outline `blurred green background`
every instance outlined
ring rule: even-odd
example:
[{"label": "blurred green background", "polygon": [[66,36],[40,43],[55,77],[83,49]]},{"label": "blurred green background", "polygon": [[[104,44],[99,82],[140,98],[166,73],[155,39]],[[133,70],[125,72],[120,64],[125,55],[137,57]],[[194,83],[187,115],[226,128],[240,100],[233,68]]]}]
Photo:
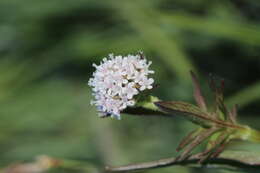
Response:
[{"label": "blurred green background", "polygon": [[[23,161],[30,161],[40,155],[48,155],[57,158],[79,160],[88,163],[89,169],[94,171],[95,167],[100,168],[104,165],[117,165],[154,160],[177,155],[175,148],[182,137],[190,130],[194,128],[192,124],[177,116],[173,119],[157,117],[149,118],[123,115],[121,121],[109,118],[105,119],[99,119],[94,107],[90,106],[91,93],[87,83],[94,70],[91,63],[97,63],[109,53],[120,54],[124,55],[142,50],[153,63],[151,68],[156,71],[154,76],[156,83],[161,86],[154,91],[154,95],[166,100],[180,100],[193,102],[191,81],[189,75],[189,70],[194,70],[199,74],[203,89],[208,97],[207,79],[210,73],[217,79],[226,79],[226,100],[228,105],[239,104],[239,120],[260,130],[260,1],[254,0],[147,0],[106,0],[102,1],[92,0],[46,0],[42,1],[32,0],[0,0],[0,154],[0,167],[5,167],[13,163]],[[149,171],[153,173],[192,173],[199,170],[183,167],[170,167]],[[229,147],[256,150],[260,150],[258,145],[238,142]],[[199,169],[200,172],[222,172],[222,170],[205,169]]]}]

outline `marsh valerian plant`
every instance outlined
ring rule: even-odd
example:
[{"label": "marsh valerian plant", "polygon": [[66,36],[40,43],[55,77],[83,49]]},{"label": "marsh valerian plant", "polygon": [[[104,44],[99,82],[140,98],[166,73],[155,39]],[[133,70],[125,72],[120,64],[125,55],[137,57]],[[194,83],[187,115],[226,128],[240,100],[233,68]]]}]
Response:
[{"label": "marsh valerian plant", "polygon": [[[237,120],[237,104],[230,109],[224,104],[224,98],[223,94],[224,84],[224,80],[217,84],[212,78],[209,83],[215,99],[213,105],[208,105],[203,95],[197,78],[195,74],[191,71],[191,77],[194,87],[194,97],[197,104],[193,104],[180,101],[165,101],[151,95],[150,89],[153,89],[154,80],[149,76],[155,72],[150,69],[151,62],[147,61],[143,53],[139,53],[135,55],[117,56],[110,54],[108,58],[104,58],[100,65],[93,64],[96,69],[92,77],[89,81],[89,84],[92,88],[95,99],[92,102],[97,108],[102,117],[115,117],[120,119],[120,113],[153,115],[170,116],[177,114],[181,115],[199,126],[199,127],[188,134],[179,144],[177,151],[183,150],[179,157],[173,159],[177,162],[184,161],[195,157],[199,163],[203,163],[213,158],[217,158],[223,151],[228,143],[234,139],[251,141],[256,142],[260,142],[260,132],[246,125],[239,124]],[[192,154],[193,149],[205,141],[207,141],[207,145],[204,151],[196,154]]]}]

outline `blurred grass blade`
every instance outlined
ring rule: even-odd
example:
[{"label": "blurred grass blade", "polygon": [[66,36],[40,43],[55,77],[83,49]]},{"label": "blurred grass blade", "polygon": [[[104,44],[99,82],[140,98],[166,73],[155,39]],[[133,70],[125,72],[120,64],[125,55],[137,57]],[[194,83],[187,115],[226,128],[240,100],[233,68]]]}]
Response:
[{"label": "blurred grass blade", "polygon": [[260,45],[260,25],[252,24],[244,22],[242,23],[233,20],[233,21],[218,19],[207,17],[197,17],[193,15],[185,14],[172,13],[170,14],[157,14],[161,16],[160,17],[161,22],[167,25],[177,27],[180,29],[188,30],[197,32],[202,34],[206,34],[219,37],[219,38],[223,38],[236,41],[247,44],[251,45],[258,46]]},{"label": "blurred grass blade", "polygon": [[[159,54],[161,58],[165,63],[167,65],[169,65],[171,71],[177,74],[177,77],[186,83],[189,79],[187,73],[191,70],[196,71],[195,68],[186,54],[181,47],[181,45],[175,40],[177,39],[172,38],[163,31],[158,25],[156,21],[157,16],[156,18],[150,9],[143,7],[141,3],[136,3],[129,1],[125,2],[123,3],[118,3],[118,9],[117,7],[118,12],[122,15],[122,17],[128,21],[140,35],[146,44],[148,45]],[[146,10],[146,12],[150,12],[149,15],[142,10]]]},{"label": "blurred grass blade", "polygon": [[225,101],[228,106],[232,106],[236,104],[240,107],[239,108],[246,106],[251,103],[255,101],[260,99],[260,82],[256,82],[256,83],[242,90],[226,99],[226,101]]}]

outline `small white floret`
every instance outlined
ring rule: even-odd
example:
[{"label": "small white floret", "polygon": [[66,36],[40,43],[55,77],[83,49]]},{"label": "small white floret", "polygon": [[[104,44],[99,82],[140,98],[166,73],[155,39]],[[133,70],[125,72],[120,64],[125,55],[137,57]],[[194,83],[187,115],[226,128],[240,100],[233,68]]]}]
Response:
[{"label": "small white floret", "polygon": [[92,64],[97,69],[93,74],[93,78],[89,79],[88,85],[92,87],[93,94],[96,99],[90,103],[96,105],[98,110],[102,115],[102,116],[107,115],[120,119],[120,112],[129,106],[134,106],[135,104],[134,96],[138,95],[142,91],[146,89],[152,89],[153,79],[148,77],[149,74],[153,74],[155,72],[148,69],[152,62],[148,62],[143,56],[139,55],[129,55],[124,57],[120,56],[114,56],[113,54],[109,54],[109,57],[103,59],[100,65]]}]

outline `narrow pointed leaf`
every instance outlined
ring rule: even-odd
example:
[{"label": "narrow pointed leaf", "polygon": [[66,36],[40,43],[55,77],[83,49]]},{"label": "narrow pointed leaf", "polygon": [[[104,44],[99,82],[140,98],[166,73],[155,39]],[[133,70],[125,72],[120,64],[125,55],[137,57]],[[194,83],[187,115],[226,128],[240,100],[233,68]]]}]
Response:
[{"label": "narrow pointed leaf", "polygon": [[237,107],[239,106],[235,105],[234,105],[231,110],[228,114],[229,118],[232,123],[236,123],[237,113]]},{"label": "narrow pointed leaf", "polygon": [[215,158],[219,156],[224,150],[229,141],[227,140],[229,139],[224,139],[223,141],[213,154],[209,157],[211,158]]},{"label": "narrow pointed leaf", "polygon": [[194,123],[198,124],[204,127],[211,127],[212,125],[211,119],[212,120],[209,114],[203,111],[198,107],[194,105],[184,102],[165,101],[159,101],[161,102],[156,102],[154,103],[157,107],[163,111],[171,114],[180,113],[181,113],[187,118]]},{"label": "narrow pointed leaf", "polygon": [[219,134],[215,141],[210,141],[209,143],[211,144],[210,147],[208,147],[203,153],[202,151],[202,155],[201,158],[199,162],[201,163],[208,159],[209,158],[213,158],[220,154],[224,149],[225,145],[223,145],[228,143],[228,136],[230,135],[225,132],[223,132]]},{"label": "narrow pointed leaf", "polygon": [[193,149],[199,145],[204,141],[218,130],[219,129],[212,128],[211,129],[203,130],[200,134],[196,136],[194,140],[189,144],[191,145],[188,145],[181,155],[179,159],[180,160],[186,159],[187,157]]},{"label": "narrow pointed leaf", "polygon": [[192,141],[200,131],[202,129],[197,129],[193,131],[188,134],[180,143],[176,150],[179,151],[181,150],[190,143],[192,142]]},{"label": "narrow pointed leaf", "polygon": [[228,112],[226,107],[224,103],[223,91],[224,89],[224,80],[221,80],[220,84],[217,84],[214,78],[212,77],[214,76],[210,76],[210,81],[209,83],[210,87],[214,93],[215,97],[215,112],[217,112],[218,118],[223,119],[221,120],[226,120],[228,115]]},{"label": "narrow pointed leaf", "polygon": [[197,78],[195,74],[191,71],[191,73],[190,71],[194,87],[194,97],[198,106],[199,106],[202,110],[207,111],[207,107],[205,101],[205,100],[202,94],[200,85]]}]

